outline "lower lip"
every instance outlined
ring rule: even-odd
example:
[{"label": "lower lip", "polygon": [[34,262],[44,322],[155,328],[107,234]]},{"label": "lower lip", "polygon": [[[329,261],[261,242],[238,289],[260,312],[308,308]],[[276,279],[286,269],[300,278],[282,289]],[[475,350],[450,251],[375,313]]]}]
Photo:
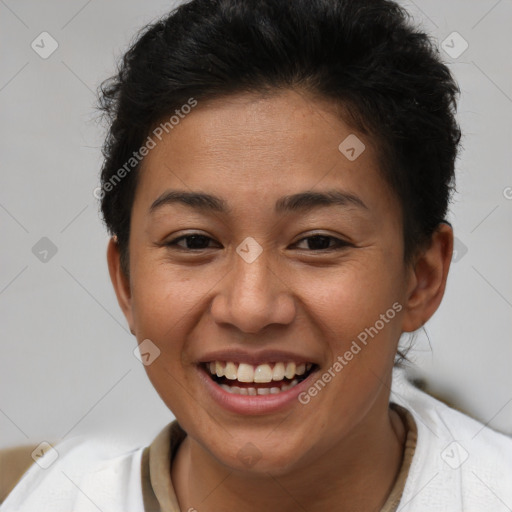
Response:
[{"label": "lower lip", "polygon": [[294,403],[299,404],[298,395],[310,387],[310,381],[318,370],[312,372],[308,377],[291,388],[278,394],[260,395],[255,396],[234,394],[224,390],[217,384],[213,380],[200,365],[198,368],[200,378],[203,382],[209,394],[215,402],[225,409],[238,414],[249,415],[261,415],[279,411]]}]

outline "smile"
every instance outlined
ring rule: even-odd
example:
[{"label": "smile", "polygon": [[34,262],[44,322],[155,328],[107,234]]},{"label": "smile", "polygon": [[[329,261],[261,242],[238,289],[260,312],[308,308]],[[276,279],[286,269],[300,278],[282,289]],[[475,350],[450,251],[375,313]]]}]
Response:
[{"label": "smile", "polygon": [[314,363],[274,362],[255,365],[247,363],[240,363],[228,361],[213,361],[204,364],[205,369],[215,383],[225,391],[232,394],[251,396],[276,395],[291,389],[307,378],[313,370]]}]

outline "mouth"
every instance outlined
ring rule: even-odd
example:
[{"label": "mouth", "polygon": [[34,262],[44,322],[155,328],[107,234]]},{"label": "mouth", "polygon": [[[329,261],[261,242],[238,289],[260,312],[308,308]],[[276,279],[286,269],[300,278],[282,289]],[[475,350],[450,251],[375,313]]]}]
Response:
[{"label": "mouth", "polygon": [[210,361],[199,365],[214,383],[226,392],[235,395],[242,395],[254,397],[270,395],[278,395],[290,390],[308,378],[317,368],[317,364],[291,361],[281,361],[257,364],[228,361]]}]

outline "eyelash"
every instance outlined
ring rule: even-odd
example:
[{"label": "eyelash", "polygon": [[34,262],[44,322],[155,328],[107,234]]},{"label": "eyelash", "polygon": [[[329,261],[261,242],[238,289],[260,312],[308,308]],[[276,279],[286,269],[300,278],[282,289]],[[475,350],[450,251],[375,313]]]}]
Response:
[{"label": "eyelash", "polygon": [[[316,234],[318,235],[311,235],[298,240],[295,244],[302,242],[309,239],[319,239],[323,238],[333,240],[335,242],[334,246],[323,249],[312,249],[307,252],[327,252],[335,250],[340,250],[345,248],[351,246],[351,244],[345,241],[335,237],[328,235]],[[183,251],[190,252],[195,252],[202,251],[208,248],[193,249],[181,247],[177,245],[181,240],[185,240],[189,238],[196,237],[202,238],[204,239],[213,240],[212,238],[205,235],[199,234],[191,234],[178,237],[164,244],[167,247],[176,248]]]}]

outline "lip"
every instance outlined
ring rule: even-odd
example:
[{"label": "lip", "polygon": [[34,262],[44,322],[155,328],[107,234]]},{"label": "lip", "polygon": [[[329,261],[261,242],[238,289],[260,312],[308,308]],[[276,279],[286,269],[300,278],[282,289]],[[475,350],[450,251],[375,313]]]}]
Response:
[{"label": "lip", "polygon": [[291,406],[294,403],[299,406],[298,395],[310,387],[312,378],[318,373],[319,369],[318,367],[305,379],[289,389],[274,395],[271,394],[254,396],[233,394],[226,391],[216,384],[206,370],[202,365],[197,365],[199,377],[205,387],[207,392],[214,402],[223,408],[231,412],[242,415],[262,415],[277,412]]},{"label": "lip", "polygon": [[295,362],[296,364],[307,363],[317,364],[317,362],[309,357],[285,351],[277,350],[266,350],[258,352],[249,352],[238,349],[229,349],[210,352],[202,356],[197,362],[198,364],[207,363],[214,361],[219,361],[251,364],[256,365],[275,362]]}]

